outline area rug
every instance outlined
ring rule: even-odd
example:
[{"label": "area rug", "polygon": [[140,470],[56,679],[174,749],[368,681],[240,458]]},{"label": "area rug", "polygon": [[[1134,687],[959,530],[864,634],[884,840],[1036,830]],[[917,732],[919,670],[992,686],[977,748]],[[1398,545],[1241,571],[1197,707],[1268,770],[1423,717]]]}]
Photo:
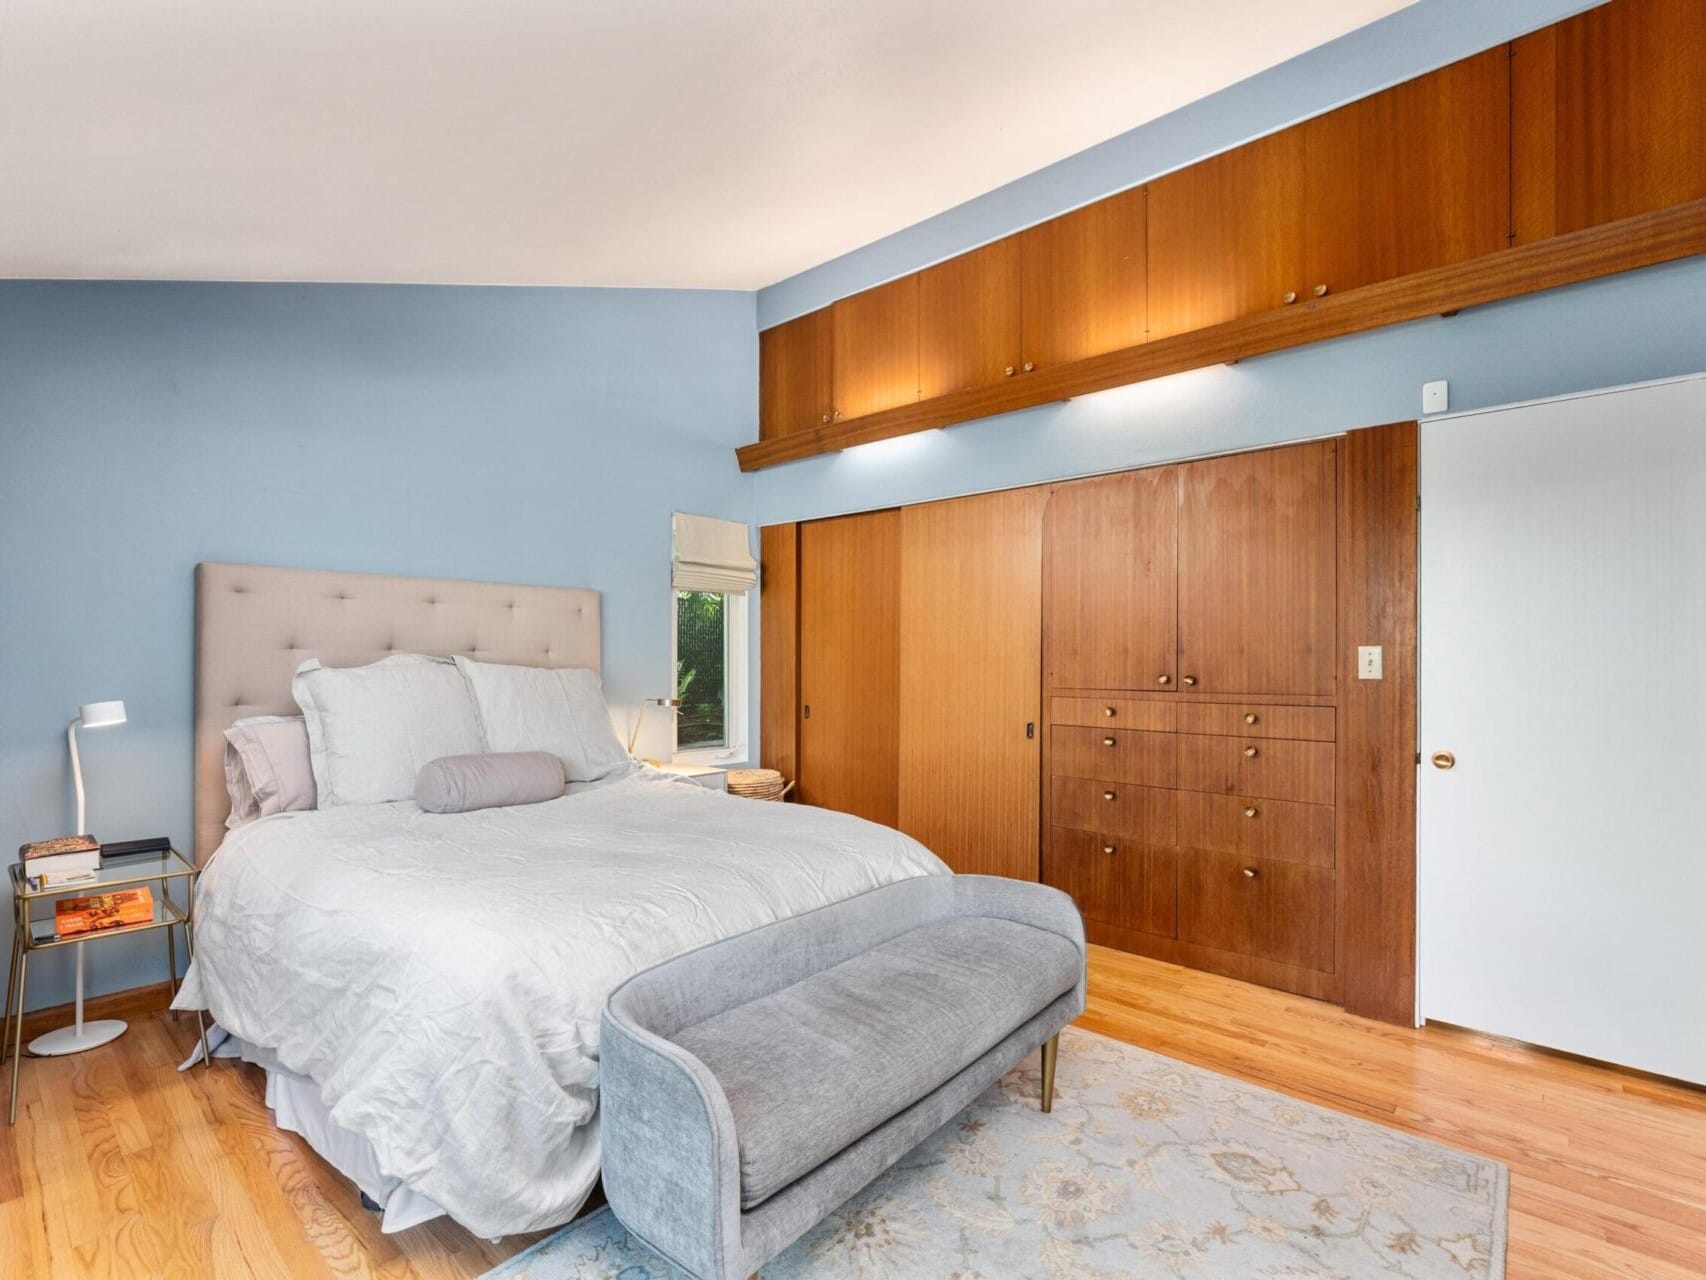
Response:
[{"label": "area rug", "polygon": [[[1503,1166],[1086,1032],[1063,1033],[1053,1114],[1038,1110],[1039,1066],[1035,1055],[760,1273],[763,1280],[1107,1280],[1177,1276],[1186,1280],[1427,1280],[1504,1275],[1508,1174]],[[629,1237],[608,1209],[571,1225],[487,1274],[507,1280],[686,1280],[682,1273]]]}]

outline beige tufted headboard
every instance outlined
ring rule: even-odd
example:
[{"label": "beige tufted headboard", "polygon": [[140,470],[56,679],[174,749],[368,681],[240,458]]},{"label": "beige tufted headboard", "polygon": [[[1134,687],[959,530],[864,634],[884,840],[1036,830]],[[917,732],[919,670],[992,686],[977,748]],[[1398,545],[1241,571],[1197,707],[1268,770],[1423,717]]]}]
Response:
[{"label": "beige tufted headboard", "polygon": [[196,567],[195,741],[196,860],[203,863],[223,839],[229,808],[223,770],[224,730],[241,717],[298,713],[289,688],[297,666],[312,657],[332,666],[359,666],[399,652],[468,656],[491,662],[554,667],[600,667],[600,599],[598,591],[203,562]]}]

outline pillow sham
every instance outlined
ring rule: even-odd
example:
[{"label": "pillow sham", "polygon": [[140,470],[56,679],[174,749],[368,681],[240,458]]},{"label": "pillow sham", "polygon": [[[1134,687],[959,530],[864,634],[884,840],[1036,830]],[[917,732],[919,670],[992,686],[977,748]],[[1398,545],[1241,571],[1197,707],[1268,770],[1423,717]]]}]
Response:
[{"label": "pillow sham", "polygon": [[563,796],[565,788],[564,766],[558,757],[548,752],[519,752],[446,757],[429,762],[420,772],[416,788],[416,804],[424,811],[443,814],[458,813],[492,807],[536,804]]},{"label": "pillow sham", "polygon": [[299,666],[291,690],[304,715],[319,808],[412,800],[420,768],[439,757],[479,753],[482,748],[479,721],[465,681],[450,660],[414,654],[398,654],[360,668],[329,668],[312,659]]},{"label": "pillow sham", "polygon": [[597,673],[585,668],[540,668],[478,662],[458,655],[454,662],[464,677],[477,710],[487,752],[547,751],[562,760],[568,782],[598,781],[627,767],[628,755],[613,727]]},{"label": "pillow sham", "polygon": [[280,812],[312,810],[317,807],[317,796],[310,758],[310,749],[305,720],[300,716],[263,716],[241,719],[225,731],[225,775],[232,808],[226,824],[229,829]]}]

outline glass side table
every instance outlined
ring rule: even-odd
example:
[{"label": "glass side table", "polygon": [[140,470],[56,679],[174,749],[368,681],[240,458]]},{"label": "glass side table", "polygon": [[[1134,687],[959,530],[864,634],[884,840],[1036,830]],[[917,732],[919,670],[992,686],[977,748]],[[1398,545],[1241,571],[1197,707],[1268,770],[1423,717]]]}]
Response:
[{"label": "glass side table", "polygon": [[[165,933],[172,995],[177,993],[175,928],[183,930],[186,955],[193,961],[194,892],[199,869],[173,848],[163,852],[104,859],[95,879],[76,884],[31,890],[22,863],[9,865],[13,910],[13,943],[6,995],[5,1033],[0,1042],[0,1064],[10,1052],[12,1063],[8,1124],[15,1124],[28,964],[33,953],[60,947],[98,944],[104,940],[159,929]],[[144,884],[152,885],[153,919],[66,938],[57,937],[51,906],[46,915],[36,915],[37,904],[50,904],[62,899],[105,893]],[[204,1062],[208,1062],[205,1019],[198,1009],[196,1015]],[[174,896],[174,891],[181,891],[181,905]]]}]

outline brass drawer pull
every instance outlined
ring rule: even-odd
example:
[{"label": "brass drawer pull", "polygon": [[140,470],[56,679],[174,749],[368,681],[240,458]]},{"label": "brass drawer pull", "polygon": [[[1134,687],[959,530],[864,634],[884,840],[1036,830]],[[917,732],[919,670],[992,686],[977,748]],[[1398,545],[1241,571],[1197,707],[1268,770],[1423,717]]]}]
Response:
[{"label": "brass drawer pull", "polygon": [[1031,372],[1035,370],[1036,366],[1034,361],[1025,361],[1022,367],[1025,372]]},{"label": "brass drawer pull", "polygon": [[1106,801],[1114,801],[1118,798],[1116,792],[1110,790],[1103,792],[1103,799]]},{"label": "brass drawer pull", "polygon": [[1253,879],[1257,878],[1258,872],[1256,868],[1252,867],[1245,867],[1242,872],[1245,878],[1249,879]]},{"label": "brass drawer pull", "polygon": [[1246,806],[1243,811],[1245,817],[1253,819],[1257,817],[1259,812],[1257,807],[1253,806]]},{"label": "brass drawer pull", "polygon": [[1115,717],[1117,709],[1113,706],[1108,706],[1104,708],[1104,716],[1107,718],[1111,718]]},{"label": "brass drawer pull", "polygon": [[1244,747],[1243,754],[1248,758],[1255,758],[1258,754],[1258,748],[1253,745]]},{"label": "brass drawer pull", "polygon": [[1014,366],[1010,365],[1004,367],[1003,374],[1007,377],[1013,377],[1016,371]]},{"label": "brass drawer pull", "polygon": [[1172,677],[1168,674],[1162,674],[1157,676],[1157,683],[1160,685],[1165,686],[1171,683]]},{"label": "brass drawer pull", "polygon": [[1187,686],[1194,686],[1198,683],[1196,675],[1187,675],[1183,677],[1183,683]]},{"label": "brass drawer pull", "polygon": [[1117,853],[1117,847],[1112,844],[1107,844],[1102,846],[1102,852],[1105,854],[1113,855]]},{"label": "brass drawer pull", "polygon": [[1297,292],[1288,290],[1282,294],[1282,304],[1289,305],[1297,301]]},{"label": "brass drawer pull", "polygon": [[1253,712],[1247,712],[1244,717],[1244,722],[1249,725],[1256,725],[1259,721],[1259,717],[1257,713]]},{"label": "brass drawer pull", "polygon": [[1326,296],[1329,291],[1329,286],[1324,283],[1315,285],[1313,290],[1314,296],[1319,297]]},{"label": "brass drawer pull", "polygon": [[1102,740],[1103,745],[1109,747],[1115,747],[1117,744],[1117,739],[1112,736],[1105,736]]}]

